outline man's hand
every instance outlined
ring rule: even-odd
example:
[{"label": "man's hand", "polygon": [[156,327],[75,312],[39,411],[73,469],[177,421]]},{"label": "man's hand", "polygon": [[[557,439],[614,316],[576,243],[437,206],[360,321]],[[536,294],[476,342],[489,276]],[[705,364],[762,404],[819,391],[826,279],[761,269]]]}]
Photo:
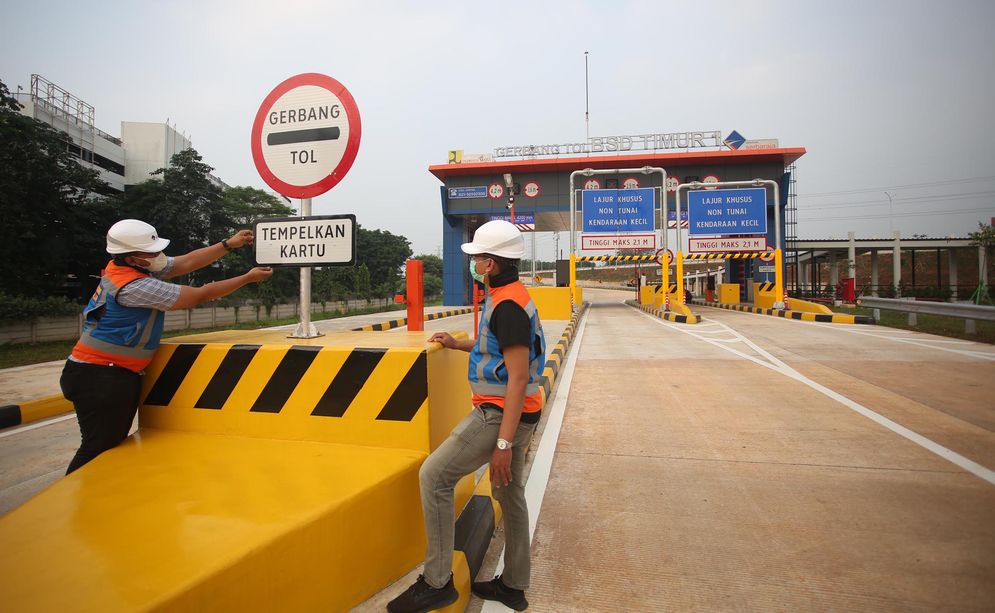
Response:
[{"label": "man's hand", "polygon": [[252,230],[244,229],[239,231],[226,241],[232,249],[237,249],[247,245],[253,245],[254,237]]},{"label": "man's hand", "polygon": [[269,267],[254,267],[244,274],[249,278],[249,282],[256,282],[264,280],[270,277],[273,273],[273,269]]},{"label": "man's hand", "polygon": [[447,348],[453,349],[457,348],[457,341],[452,335],[446,332],[439,332],[432,335],[428,342],[438,342]]},{"label": "man's hand", "polygon": [[511,468],[512,452],[511,448],[504,450],[494,448],[490,462],[490,479],[493,486],[498,488],[507,486],[512,480]]}]

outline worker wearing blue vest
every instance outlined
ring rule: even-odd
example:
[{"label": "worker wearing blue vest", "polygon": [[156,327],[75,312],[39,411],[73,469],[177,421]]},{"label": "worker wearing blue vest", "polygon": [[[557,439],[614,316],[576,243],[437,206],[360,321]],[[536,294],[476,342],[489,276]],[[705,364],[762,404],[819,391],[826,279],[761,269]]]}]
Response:
[{"label": "worker wearing blue vest", "polygon": [[545,339],[536,307],[519,278],[518,261],[524,253],[524,241],[520,231],[508,221],[490,221],[476,230],[473,241],[462,245],[462,250],[471,256],[470,273],[486,285],[487,294],[476,340],[457,340],[448,333],[436,333],[429,341],[470,353],[468,376],[472,393],[473,410],[425,461],[420,471],[420,485],[428,548],[423,573],[408,589],[388,604],[390,613],[421,613],[445,607],[459,600],[451,572],[454,546],[454,487],[461,478],[489,462],[492,490],[502,509],[505,534],[504,573],[492,580],[472,583],[472,592],[481,598],[498,601],[518,611],[529,607],[525,595],[530,579],[529,516],[524,494],[524,469],[526,453],[541,412],[540,378],[544,365]]},{"label": "worker wearing blue vest", "polygon": [[189,273],[214,263],[229,252],[254,241],[251,230],[241,230],[230,238],[177,257],[169,257],[162,253],[171,241],[159,236],[154,227],[140,220],[127,219],[115,223],[106,234],[106,250],[112,257],[102,272],[98,287],[83,311],[84,321],[82,332],[65,365],[60,381],[64,396],[74,404],[81,432],[81,444],[67,470],[67,475],[107,450],[121,443],[128,435],[138,407],[142,375],[159,345],[164,325],[165,311],[186,308],[225,296],[247,284],[268,278],[273,272],[268,268],[254,268],[243,275],[195,287],[167,283],[165,279]]}]

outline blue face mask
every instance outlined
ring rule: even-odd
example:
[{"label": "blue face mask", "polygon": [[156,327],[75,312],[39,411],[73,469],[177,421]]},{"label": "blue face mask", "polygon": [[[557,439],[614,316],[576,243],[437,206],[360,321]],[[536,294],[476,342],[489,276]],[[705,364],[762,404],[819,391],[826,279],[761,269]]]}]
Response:
[{"label": "blue face mask", "polygon": [[471,256],[469,264],[469,271],[474,280],[480,283],[484,283],[484,276],[476,271],[475,266],[475,262]]}]

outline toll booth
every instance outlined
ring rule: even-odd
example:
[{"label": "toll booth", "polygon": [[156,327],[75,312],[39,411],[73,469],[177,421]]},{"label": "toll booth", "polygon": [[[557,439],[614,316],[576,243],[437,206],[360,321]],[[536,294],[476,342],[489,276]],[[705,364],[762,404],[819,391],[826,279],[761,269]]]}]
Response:
[{"label": "toll booth", "polygon": [[[495,155],[475,156],[471,163],[469,156],[449,154],[450,163],[429,166],[428,171],[441,181],[440,200],[443,216],[443,301],[446,306],[471,304],[471,282],[467,272],[468,260],[459,247],[470,240],[477,227],[493,219],[510,219],[509,196],[514,198],[515,223],[525,232],[565,232],[570,230],[570,173],[585,169],[604,170],[661,166],[677,182],[745,181],[759,178],[778,182],[780,186],[780,208],[786,206],[791,165],[806,152],[804,148],[730,149],[719,142],[721,149],[709,151],[696,150],[603,155],[580,155],[576,157],[548,156],[536,147],[495,149]],[[619,173],[615,175],[600,175],[576,182],[574,190],[631,187],[656,188],[654,217],[660,221],[660,192],[665,194],[671,247],[676,241],[675,195],[669,186],[662,187],[659,174]],[[769,273],[761,273],[753,263],[746,267],[726,263],[726,279],[747,289],[754,282],[768,281]],[[775,234],[773,207],[768,206],[768,243],[774,248]],[[512,149],[533,157],[529,159],[500,159]],[[570,246],[561,242],[556,260],[568,258]],[[588,144],[578,147],[588,153],[600,139],[592,138]],[[791,236],[785,231],[786,215],[781,211],[781,237]],[[582,229],[582,214],[578,207],[575,229]],[[656,233],[657,249],[663,243],[658,222]],[[537,253],[537,259],[550,260],[549,253]],[[526,259],[532,257],[526,238]],[[614,251],[584,253],[612,255]],[[773,202],[773,193],[769,190],[767,202]]]}]

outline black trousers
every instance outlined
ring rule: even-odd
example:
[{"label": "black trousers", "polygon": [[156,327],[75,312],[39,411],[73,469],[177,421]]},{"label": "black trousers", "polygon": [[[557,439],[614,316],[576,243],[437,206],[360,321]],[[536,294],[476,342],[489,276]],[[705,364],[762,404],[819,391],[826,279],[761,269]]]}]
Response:
[{"label": "black trousers", "polygon": [[63,395],[74,404],[81,430],[81,444],[67,469],[68,474],[81,467],[101,453],[118,445],[127,437],[137,411],[140,394],[141,375],[121,367],[87,364],[67,360],[60,381]]}]

